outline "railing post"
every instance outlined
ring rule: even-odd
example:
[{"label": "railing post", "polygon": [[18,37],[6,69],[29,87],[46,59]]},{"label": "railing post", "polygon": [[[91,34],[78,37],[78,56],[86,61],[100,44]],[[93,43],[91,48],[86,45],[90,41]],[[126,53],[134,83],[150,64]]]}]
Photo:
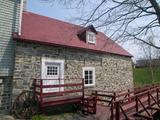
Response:
[{"label": "railing post", "polygon": [[115,98],[113,98],[115,102],[116,100],[116,92],[113,93],[114,97]]},{"label": "railing post", "polygon": [[41,104],[40,108],[41,110],[41,106],[43,105],[43,97],[42,99],[43,95],[43,79],[40,79],[40,106]]},{"label": "railing post", "polygon": [[156,92],[157,90],[157,102],[159,105],[159,88],[157,88]]},{"label": "railing post", "polygon": [[[128,89],[128,98],[130,97],[130,89]],[[128,99],[129,100],[127,101],[131,101],[131,99]]]},{"label": "railing post", "polygon": [[130,89],[128,89],[128,97],[130,97]]},{"label": "railing post", "polygon": [[84,78],[82,78],[82,96],[83,98],[82,99],[84,100]]},{"label": "railing post", "polygon": [[150,91],[148,91],[148,102],[149,108],[151,106],[150,95]]},{"label": "railing post", "polygon": [[110,119],[113,120],[114,120],[113,115],[114,117],[114,102],[111,102],[111,109],[110,107],[111,114]]},{"label": "railing post", "polygon": [[34,79],[34,94],[36,94],[36,85],[37,81],[38,80]]},{"label": "railing post", "polygon": [[116,102],[116,120],[120,120],[120,103],[118,102]]},{"label": "railing post", "polygon": [[136,111],[138,114],[138,97],[137,95],[135,99],[136,103]]},{"label": "railing post", "polygon": [[99,91],[95,90],[95,95],[96,101],[98,98],[98,92]]},{"label": "railing post", "polygon": [[[60,76],[58,79],[59,85],[61,85]],[[59,87],[59,91],[61,91],[61,87]]]},{"label": "railing post", "polygon": [[97,92],[96,95],[94,98],[94,114],[96,114],[97,110]]}]

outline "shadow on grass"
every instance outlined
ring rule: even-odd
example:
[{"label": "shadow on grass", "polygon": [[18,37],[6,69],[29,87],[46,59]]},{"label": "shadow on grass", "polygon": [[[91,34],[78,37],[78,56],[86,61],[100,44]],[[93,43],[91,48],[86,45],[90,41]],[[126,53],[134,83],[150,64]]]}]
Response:
[{"label": "shadow on grass", "polygon": [[79,116],[84,117],[81,113],[81,109],[80,105],[70,104],[66,104],[68,105],[60,105],[49,107],[45,107],[47,108],[42,109],[40,113],[36,115],[32,116],[32,120],[68,120],[72,118],[77,116],[77,117]]},{"label": "shadow on grass", "polygon": [[47,107],[43,109],[42,110],[42,114],[44,114],[48,116],[53,115],[58,115],[64,113],[75,113],[80,112],[81,108],[80,105],[70,104],[66,104],[68,105],[59,105],[55,106]]}]

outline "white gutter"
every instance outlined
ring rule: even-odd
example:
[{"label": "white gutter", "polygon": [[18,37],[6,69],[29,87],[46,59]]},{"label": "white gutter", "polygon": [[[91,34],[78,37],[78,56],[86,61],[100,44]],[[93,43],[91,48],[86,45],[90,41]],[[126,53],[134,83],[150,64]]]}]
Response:
[{"label": "white gutter", "polygon": [[19,24],[18,35],[21,35],[21,31],[22,23],[22,17],[23,9],[23,5],[24,1],[22,0],[21,0],[20,7],[19,22]]}]

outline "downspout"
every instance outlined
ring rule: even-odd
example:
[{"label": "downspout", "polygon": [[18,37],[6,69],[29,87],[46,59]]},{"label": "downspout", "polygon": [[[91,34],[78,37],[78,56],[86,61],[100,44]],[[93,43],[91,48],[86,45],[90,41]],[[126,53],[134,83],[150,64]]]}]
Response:
[{"label": "downspout", "polygon": [[23,8],[24,0],[21,0],[20,7],[19,22],[19,24],[18,35],[21,35],[21,31],[22,23],[22,18]]}]

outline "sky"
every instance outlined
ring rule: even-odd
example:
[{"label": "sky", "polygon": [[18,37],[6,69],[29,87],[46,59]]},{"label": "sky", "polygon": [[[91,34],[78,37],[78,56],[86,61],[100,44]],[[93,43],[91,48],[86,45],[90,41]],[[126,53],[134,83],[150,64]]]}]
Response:
[{"label": "sky", "polygon": [[72,10],[71,9],[67,9],[60,5],[55,3],[56,4],[50,3],[52,2],[47,2],[39,0],[27,0],[27,10],[32,12],[40,14],[46,16],[53,18],[60,19],[58,20],[68,21],[68,19],[69,19],[77,13]]},{"label": "sky", "polygon": [[[73,9],[68,9],[63,6],[59,4],[55,3],[54,4],[50,2],[45,2],[45,0],[41,1],[43,0],[27,0],[27,11],[29,11],[42,15],[50,17],[69,22],[76,23],[72,18],[76,16],[78,12]],[[120,45],[134,56],[133,60],[140,58],[142,54],[140,49],[138,48],[136,44],[130,43],[124,43]]]}]

